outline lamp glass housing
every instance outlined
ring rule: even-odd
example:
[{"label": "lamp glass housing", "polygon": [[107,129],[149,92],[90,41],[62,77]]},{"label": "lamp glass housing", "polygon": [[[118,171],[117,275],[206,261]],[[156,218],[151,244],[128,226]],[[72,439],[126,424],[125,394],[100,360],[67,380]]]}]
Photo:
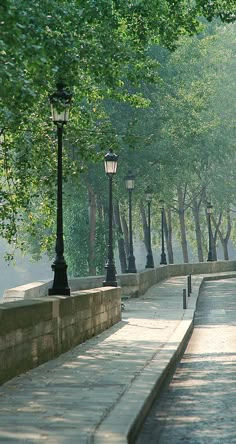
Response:
[{"label": "lamp glass housing", "polygon": [[118,156],[110,149],[108,153],[104,156],[104,161],[105,173],[109,175],[112,175],[116,174],[117,170],[118,160]]},{"label": "lamp glass housing", "polygon": [[130,173],[132,172],[129,172],[125,179],[126,189],[129,190],[133,190],[135,186],[135,177]]},{"label": "lamp glass housing", "polygon": [[165,200],[161,199],[159,201],[161,209],[164,209],[164,201]]},{"label": "lamp glass housing", "polygon": [[210,202],[208,202],[207,205],[207,214],[212,214],[213,210],[213,204],[212,206]]},{"label": "lamp glass housing", "polygon": [[51,105],[52,119],[54,123],[67,123],[69,119],[69,106],[67,105],[61,105],[57,107],[56,108],[56,104]]},{"label": "lamp glass housing", "polygon": [[151,202],[152,198],[152,191],[150,187],[147,187],[146,191],[145,192],[146,201],[149,202]]},{"label": "lamp glass housing", "polygon": [[69,116],[69,112],[72,95],[65,90],[65,86],[64,83],[60,82],[58,83],[57,84],[57,91],[51,95],[50,95],[49,99],[50,99],[52,115],[52,119],[54,123],[59,123],[64,124],[68,122]]}]

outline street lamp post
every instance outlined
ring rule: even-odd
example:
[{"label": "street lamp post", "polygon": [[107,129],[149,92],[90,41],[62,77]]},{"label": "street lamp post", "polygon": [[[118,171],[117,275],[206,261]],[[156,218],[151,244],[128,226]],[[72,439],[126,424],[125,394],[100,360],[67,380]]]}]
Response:
[{"label": "street lamp post", "polygon": [[69,109],[72,96],[64,89],[65,85],[61,82],[57,84],[57,91],[50,96],[50,100],[52,112],[52,119],[57,128],[58,149],[57,158],[57,222],[56,245],[55,247],[56,257],[52,265],[52,269],[54,272],[54,279],[52,287],[48,292],[49,295],[70,295],[70,289],[68,285],[67,270],[67,265],[64,256],[63,224],[62,192],[62,150],[63,128],[66,123],[67,123],[69,115]]},{"label": "street lamp post", "polygon": [[103,282],[103,286],[110,286],[117,287],[116,272],[113,250],[113,214],[112,191],[112,183],[114,174],[116,174],[118,161],[118,156],[110,149],[108,153],[104,156],[104,160],[105,172],[107,174],[109,181],[109,230],[108,253],[108,258],[105,266],[106,272],[106,277]]},{"label": "street lamp post", "polygon": [[208,257],[207,261],[211,261],[215,260],[213,258],[212,241],[212,237],[211,220],[211,216],[213,208],[211,202],[207,202],[207,207],[206,212],[207,210],[208,229],[209,246],[208,251]]},{"label": "street lamp post", "polygon": [[152,251],[151,246],[151,215],[150,211],[152,196],[152,190],[149,188],[151,187],[147,187],[146,192],[145,190],[146,199],[148,206],[148,250],[146,259],[147,259],[145,268],[154,268],[154,263]]},{"label": "street lamp post", "polygon": [[164,233],[164,201],[162,200],[160,200],[161,208],[161,257],[160,264],[162,265],[166,265],[167,263],[165,250]]},{"label": "street lamp post", "polygon": [[128,174],[125,179],[126,189],[128,190],[129,196],[129,249],[128,262],[128,266],[127,273],[136,273],[137,271],[135,263],[135,257],[133,253],[133,242],[132,221],[132,192],[134,188],[135,183],[135,179],[129,170]]}]

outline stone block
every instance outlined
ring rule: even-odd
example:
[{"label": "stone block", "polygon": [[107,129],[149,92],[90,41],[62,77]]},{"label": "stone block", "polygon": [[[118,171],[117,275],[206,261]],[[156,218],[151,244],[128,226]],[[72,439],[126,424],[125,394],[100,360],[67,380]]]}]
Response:
[{"label": "stone block", "polygon": [[[5,303],[0,305],[0,381],[3,382],[44,362],[53,358],[108,328],[116,318],[120,318],[121,288],[111,288],[105,287],[100,289],[78,292],[69,297],[59,296]],[[110,314],[114,309],[116,314],[110,318]]]}]

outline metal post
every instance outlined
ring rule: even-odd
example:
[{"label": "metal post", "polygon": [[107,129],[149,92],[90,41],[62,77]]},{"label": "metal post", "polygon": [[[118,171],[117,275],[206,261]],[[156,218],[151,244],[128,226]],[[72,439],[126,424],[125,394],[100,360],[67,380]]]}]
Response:
[{"label": "metal post", "polygon": [[206,216],[208,216],[208,228],[209,244],[208,257],[207,261],[213,261],[213,257],[212,244],[212,237],[211,220],[211,215],[210,213]]},{"label": "metal post", "polygon": [[187,307],[186,293],[186,289],[183,289],[183,309],[186,309]]},{"label": "metal post", "polygon": [[162,247],[161,252],[161,259],[160,264],[162,265],[166,265],[167,263],[165,250],[164,233],[164,209],[162,206],[161,213],[161,243]]},{"label": "metal post", "polygon": [[135,262],[135,257],[133,253],[133,241],[132,222],[132,190],[129,190],[129,248],[128,263],[128,267],[127,272],[130,273],[135,273],[137,272]]},{"label": "metal post", "polygon": [[67,266],[66,262],[64,258],[64,251],[63,228],[63,215],[62,192],[62,143],[63,127],[63,123],[57,123],[58,150],[57,182],[57,234],[55,252],[56,250],[56,257],[52,265],[52,269],[54,272],[54,277],[53,286],[48,291],[48,295],[70,295],[70,289],[68,285],[67,272]]},{"label": "metal post", "polygon": [[187,283],[188,297],[190,297],[191,291],[191,275],[188,275],[187,278]]},{"label": "metal post", "polygon": [[151,202],[149,200],[148,203],[148,251],[147,256],[146,267],[144,268],[154,268],[154,263],[152,251],[151,246],[151,221],[150,206]]},{"label": "metal post", "polygon": [[115,262],[114,264],[113,245],[113,228],[112,224],[113,220],[113,213],[112,192],[112,179],[113,177],[111,173],[108,177],[109,177],[109,232],[108,253],[108,258],[107,262],[105,266],[106,272],[106,278],[104,282],[103,280],[103,286],[110,286],[117,287],[116,273]]}]

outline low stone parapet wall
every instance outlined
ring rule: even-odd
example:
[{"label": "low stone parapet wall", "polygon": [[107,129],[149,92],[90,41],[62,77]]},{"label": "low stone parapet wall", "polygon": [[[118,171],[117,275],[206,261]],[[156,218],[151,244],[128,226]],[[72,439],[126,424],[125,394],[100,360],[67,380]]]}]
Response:
[{"label": "low stone parapet wall", "polygon": [[[236,261],[217,261],[213,262],[192,263],[184,264],[177,264],[165,265],[152,269],[146,269],[137,273],[123,274],[117,276],[118,285],[121,286],[122,294],[133,297],[137,297],[143,294],[153,285],[161,281],[171,277],[192,274],[209,274],[214,273],[236,271]],[[48,292],[48,288],[52,286],[52,281],[44,282],[42,280],[10,289],[5,291],[3,297],[3,302],[20,300],[21,299],[29,299],[47,296]],[[84,290],[94,288],[101,288],[105,276],[88,276],[90,277],[73,278],[69,280],[69,285],[72,291]]]},{"label": "low stone parapet wall", "polygon": [[213,262],[190,263],[186,264],[177,264],[163,265],[152,270],[143,271],[137,276],[138,280],[138,296],[143,294],[153,285],[161,281],[172,277],[179,276],[186,276],[190,274],[195,275],[199,275],[215,273],[230,272],[236,272],[236,261],[215,261]]},{"label": "low stone parapet wall", "polygon": [[152,269],[142,270],[141,272],[134,274],[124,274],[119,276],[120,284],[122,289],[122,293],[133,297],[137,297],[143,294],[152,286],[166,279],[177,276],[182,276],[191,274],[196,275],[201,274],[199,275],[226,272],[236,272],[236,261],[218,261],[216,262],[206,262],[198,263],[178,264],[165,265]]},{"label": "low stone parapet wall", "polygon": [[121,292],[120,288],[105,287],[96,289],[72,293],[70,297],[59,296],[12,302],[6,302],[0,305],[0,384],[19,374],[37,366],[57,356],[105,330],[121,320]]}]

